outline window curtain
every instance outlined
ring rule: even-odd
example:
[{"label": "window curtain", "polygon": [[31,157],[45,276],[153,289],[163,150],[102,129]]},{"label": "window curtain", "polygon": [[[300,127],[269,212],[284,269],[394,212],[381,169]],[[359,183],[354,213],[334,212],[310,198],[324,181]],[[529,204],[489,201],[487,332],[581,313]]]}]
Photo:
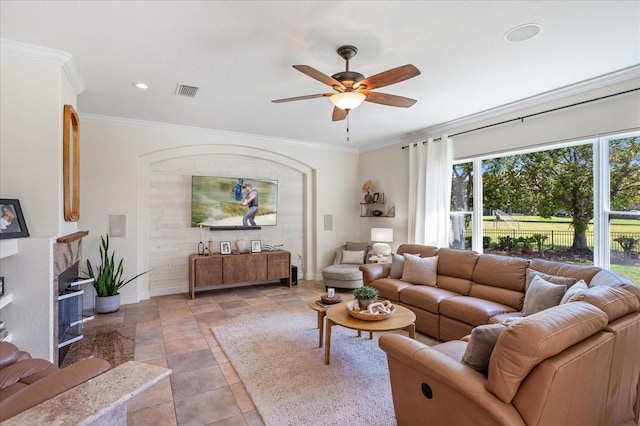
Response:
[{"label": "window curtain", "polygon": [[438,142],[430,138],[424,143],[410,144],[409,149],[409,185],[408,220],[408,243],[433,245],[440,247],[448,247],[449,243],[451,183],[452,167],[452,155],[451,140],[446,134]]}]

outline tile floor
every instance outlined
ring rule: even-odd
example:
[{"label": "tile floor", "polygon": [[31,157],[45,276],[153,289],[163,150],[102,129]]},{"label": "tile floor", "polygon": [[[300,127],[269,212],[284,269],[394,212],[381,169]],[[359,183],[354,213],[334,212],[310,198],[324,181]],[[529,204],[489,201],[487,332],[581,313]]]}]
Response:
[{"label": "tile floor", "polygon": [[291,312],[310,311],[306,301],[325,292],[322,281],[300,281],[298,286],[290,288],[277,285],[263,285],[198,293],[193,301],[187,294],[156,297],[135,304],[123,305],[117,313],[98,315],[85,326],[83,341],[73,344],[62,365],[68,364],[85,357],[93,356],[106,358],[114,365],[131,359],[171,368],[171,376],[130,400],[128,404],[128,425],[263,425],[262,420],[246,390],[210,330],[211,326],[250,321]]}]

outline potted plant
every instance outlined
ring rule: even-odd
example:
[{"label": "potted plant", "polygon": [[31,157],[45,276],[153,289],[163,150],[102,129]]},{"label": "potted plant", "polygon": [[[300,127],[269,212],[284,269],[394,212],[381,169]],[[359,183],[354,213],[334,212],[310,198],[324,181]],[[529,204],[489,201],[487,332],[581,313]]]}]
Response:
[{"label": "potted plant", "polygon": [[373,303],[378,297],[378,292],[375,288],[364,286],[354,290],[353,294],[358,303],[360,309],[364,310],[368,308],[369,304]]},{"label": "potted plant", "polygon": [[116,266],[115,257],[115,251],[109,255],[109,238],[107,234],[106,239],[101,236],[100,259],[100,263],[95,270],[89,259],[87,259],[87,273],[89,277],[94,279],[93,285],[95,289],[96,293],[95,309],[97,313],[106,313],[118,311],[120,307],[120,295],[119,290],[127,284],[150,271],[145,271],[127,280],[123,279],[123,259],[120,259]]},{"label": "potted plant", "polygon": [[530,236],[526,237],[519,237],[513,241],[519,244],[522,244],[522,253],[525,254],[530,254],[534,252],[533,245],[536,241],[537,240],[533,237]]}]

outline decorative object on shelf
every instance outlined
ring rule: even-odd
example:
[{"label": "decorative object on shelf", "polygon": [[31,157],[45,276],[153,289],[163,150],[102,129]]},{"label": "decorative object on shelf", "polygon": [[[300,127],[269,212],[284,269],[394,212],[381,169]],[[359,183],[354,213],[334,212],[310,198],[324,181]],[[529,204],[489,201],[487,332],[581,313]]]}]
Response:
[{"label": "decorative object on shelf", "polygon": [[379,257],[384,256],[389,256],[391,253],[391,247],[387,243],[393,241],[393,228],[371,228],[371,233],[370,237],[372,242],[375,242],[372,247],[372,250],[375,255]]},{"label": "decorative object on shelf", "polygon": [[254,253],[260,253],[262,250],[261,245],[261,241],[259,240],[252,240],[251,243],[251,252]]},{"label": "decorative object on shelf", "polygon": [[246,240],[242,239],[238,239],[234,242],[236,249],[239,253],[246,253],[249,251]]},{"label": "decorative object on shelf", "polygon": [[371,213],[372,216],[378,217],[382,216],[383,212],[380,210],[373,210]]},{"label": "decorative object on shelf", "polygon": [[114,312],[118,310],[120,306],[120,295],[119,290],[130,282],[149,272],[149,271],[142,272],[127,280],[123,279],[123,259],[121,258],[116,266],[115,257],[115,250],[109,255],[109,235],[105,238],[101,236],[100,258],[101,262],[95,271],[89,259],[87,259],[87,275],[94,279],[93,284],[96,291],[96,299],[95,308],[97,313],[105,313]]},{"label": "decorative object on shelf", "polygon": [[221,241],[220,246],[220,250],[221,254],[231,254],[231,245],[230,241]]},{"label": "decorative object on shelf", "polygon": [[378,290],[372,287],[365,286],[357,288],[353,292],[354,298],[358,301],[358,305],[361,310],[364,310],[368,308],[369,304],[373,303],[377,299],[378,295]]},{"label": "decorative object on shelf", "polygon": [[19,200],[15,199],[0,199],[0,239],[11,239],[15,238],[28,237],[29,233],[26,224],[22,211]]},{"label": "decorative object on shelf", "polygon": [[378,321],[386,319],[392,316],[395,311],[395,307],[389,300],[378,299],[368,305],[367,309],[360,309],[359,305],[356,300],[346,303],[346,309],[351,316],[358,319],[368,321]]},{"label": "decorative object on shelf", "polygon": [[372,194],[375,189],[373,182],[370,180],[368,180],[363,184],[362,188],[362,192],[365,193],[364,199],[364,203],[371,203],[372,201]]},{"label": "decorative object on shelf", "polygon": [[4,277],[0,277],[0,297],[4,295],[5,291],[4,286]]},{"label": "decorative object on shelf", "polygon": [[64,209],[64,219],[68,222],[76,222],[79,220],[80,192],[80,146],[79,123],[79,117],[72,105],[64,105],[63,120],[63,187]]},{"label": "decorative object on shelf", "polygon": [[378,203],[380,200],[380,193],[375,193],[373,194],[372,203]]}]

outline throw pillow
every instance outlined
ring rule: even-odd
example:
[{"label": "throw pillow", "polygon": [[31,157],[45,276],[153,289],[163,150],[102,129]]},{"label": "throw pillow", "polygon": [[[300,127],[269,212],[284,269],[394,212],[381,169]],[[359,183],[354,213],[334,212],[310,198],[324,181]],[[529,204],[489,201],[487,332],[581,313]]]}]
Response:
[{"label": "throw pillow", "polygon": [[526,279],[525,292],[529,286],[536,275],[539,276],[548,282],[555,284],[565,285],[569,287],[577,282],[578,280],[574,278],[569,277],[557,276],[547,274],[528,268],[526,270]]},{"label": "throw pillow", "polygon": [[404,262],[404,256],[398,254],[392,253],[392,263],[389,275],[390,278],[394,278],[398,279],[402,278]]},{"label": "throw pillow", "polygon": [[580,280],[568,288],[565,294],[561,299],[560,304],[564,304],[578,300],[578,297],[586,292],[589,288],[584,280]]},{"label": "throw pillow", "polygon": [[363,264],[364,256],[365,253],[364,250],[360,251],[355,251],[343,250],[341,264]]},{"label": "throw pillow", "polygon": [[462,363],[467,365],[486,375],[487,373],[491,354],[499,337],[506,328],[506,324],[498,323],[496,324],[491,324],[478,326],[473,329],[468,342],[466,349],[462,358]]},{"label": "throw pillow", "polygon": [[437,268],[438,256],[427,257],[423,258],[408,254],[404,254],[404,266],[402,274],[402,280],[411,283],[432,286],[436,286],[437,276]]},{"label": "throw pillow", "polygon": [[523,315],[528,316],[559,304],[566,291],[566,285],[560,285],[551,283],[538,276],[535,275],[525,294],[523,309]]}]

